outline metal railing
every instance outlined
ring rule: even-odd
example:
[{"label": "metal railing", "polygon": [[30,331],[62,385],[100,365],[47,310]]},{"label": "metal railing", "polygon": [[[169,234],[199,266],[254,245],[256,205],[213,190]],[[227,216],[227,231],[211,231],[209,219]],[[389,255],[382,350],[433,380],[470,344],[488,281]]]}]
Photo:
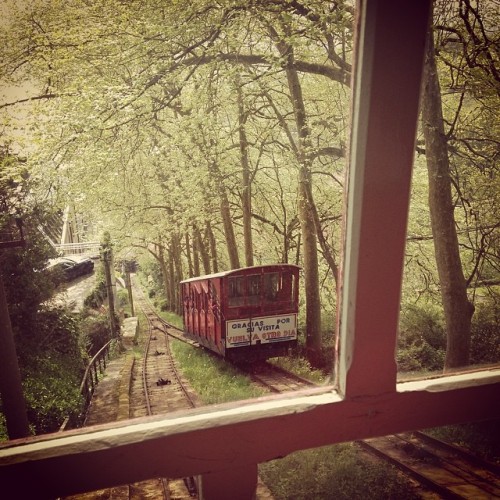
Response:
[{"label": "metal railing", "polygon": [[80,242],[78,243],[70,243],[58,244],[54,245],[57,251],[66,255],[99,255],[100,247],[100,242]]},{"label": "metal railing", "polygon": [[102,374],[106,368],[110,355],[110,348],[112,340],[110,340],[95,354],[88,364],[82,379],[79,390],[80,394],[83,396],[84,404],[82,410],[79,415],[69,415],[64,421],[59,430],[63,431],[68,428],[79,427],[85,417],[87,411],[91,401],[95,388],[99,381],[99,374]]},{"label": "metal railing", "polygon": [[110,349],[111,339],[96,353],[90,362],[87,367],[80,386],[80,392],[84,398],[85,404],[85,409],[87,408],[93,395],[95,387],[98,383],[99,380],[98,375],[104,371],[110,354]]}]

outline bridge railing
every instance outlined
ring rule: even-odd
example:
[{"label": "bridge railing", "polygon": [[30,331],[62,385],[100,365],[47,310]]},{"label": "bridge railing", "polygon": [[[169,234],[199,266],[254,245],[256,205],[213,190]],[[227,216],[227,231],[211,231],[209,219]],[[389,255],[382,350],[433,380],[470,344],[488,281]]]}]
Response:
[{"label": "bridge railing", "polygon": [[100,247],[100,242],[81,242],[77,243],[71,243],[59,244],[55,245],[56,250],[66,256],[73,255],[99,255]]}]

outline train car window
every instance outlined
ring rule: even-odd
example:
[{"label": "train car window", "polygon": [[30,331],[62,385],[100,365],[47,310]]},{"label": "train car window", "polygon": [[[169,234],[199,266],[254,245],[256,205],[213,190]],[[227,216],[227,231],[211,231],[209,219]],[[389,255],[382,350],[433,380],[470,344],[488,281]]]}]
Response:
[{"label": "train car window", "polygon": [[244,305],[245,301],[245,277],[230,277],[228,281],[228,303],[230,307],[234,307]]},{"label": "train car window", "polygon": [[264,274],[263,278],[264,284],[264,296],[266,300],[275,301],[281,288],[280,278],[279,273],[267,273],[269,274]]},{"label": "train car window", "polygon": [[294,277],[292,273],[288,272],[283,272],[282,276],[280,289],[278,291],[278,300],[283,301],[290,301],[290,302],[294,300],[294,292],[295,288],[294,283]]},{"label": "train car window", "polygon": [[247,282],[247,300],[246,305],[255,305],[260,303],[261,287],[261,275],[249,275]]}]

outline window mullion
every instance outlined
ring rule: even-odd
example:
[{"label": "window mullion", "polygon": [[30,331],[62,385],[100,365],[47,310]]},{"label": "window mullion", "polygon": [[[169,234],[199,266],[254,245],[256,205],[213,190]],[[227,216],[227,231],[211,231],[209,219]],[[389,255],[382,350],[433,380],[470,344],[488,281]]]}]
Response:
[{"label": "window mullion", "polygon": [[347,398],[387,393],[396,391],[396,374],[395,351],[412,166],[415,141],[419,98],[426,32],[430,13],[430,0],[405,2],[404,9],[397,0],[369,0],[361,3],[360,10],[353,104],[352,129],[349,167],[343,274],[343,291],[340,321],[340,344],[338,370],[339,391]]}]

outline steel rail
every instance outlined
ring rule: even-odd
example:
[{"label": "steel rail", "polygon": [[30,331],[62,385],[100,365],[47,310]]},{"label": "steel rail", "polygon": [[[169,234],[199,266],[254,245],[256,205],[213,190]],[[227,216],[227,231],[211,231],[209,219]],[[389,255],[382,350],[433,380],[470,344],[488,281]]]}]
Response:
[{"label": "steel rail", "polygon": [[500,498],[500,494],[498,466],[486,462],[462,449],[439,440],[420,432],[413,432],[360,441],[357,442],[364,450],[389,462],[430,490],[435,492],[444,498],[458,499],[475,498]]},{"label": "steel rail", "polygon": [[[153,334],[155,328],[159,330],[164,336],[166,353],[169,361],[169,367],[175,378],[177,383],[190,406],[194,408],[196,405],[185,386],[175,365],[169,342],[167,328],[168,323],[166,322],[157,314],[149,300],[144,295],[141,289],[139,293],[140,297],[138,302],[142,312],[148,321],[148,331],[147,340],[144,351],[142,371],[143,391],[145,396],[148,415],[153,415],[149,392],[147,366],[148,357],[150,354],[150,346]],[[191,497],[196,490],[194,478],[190,477],[183,479],[185,485]],[[161,483],[165,498],[169,500],[170,496],[167,478],[160,478]],[[163,328],[155,327],[154,323],[155,320],[159,322]]]}]

